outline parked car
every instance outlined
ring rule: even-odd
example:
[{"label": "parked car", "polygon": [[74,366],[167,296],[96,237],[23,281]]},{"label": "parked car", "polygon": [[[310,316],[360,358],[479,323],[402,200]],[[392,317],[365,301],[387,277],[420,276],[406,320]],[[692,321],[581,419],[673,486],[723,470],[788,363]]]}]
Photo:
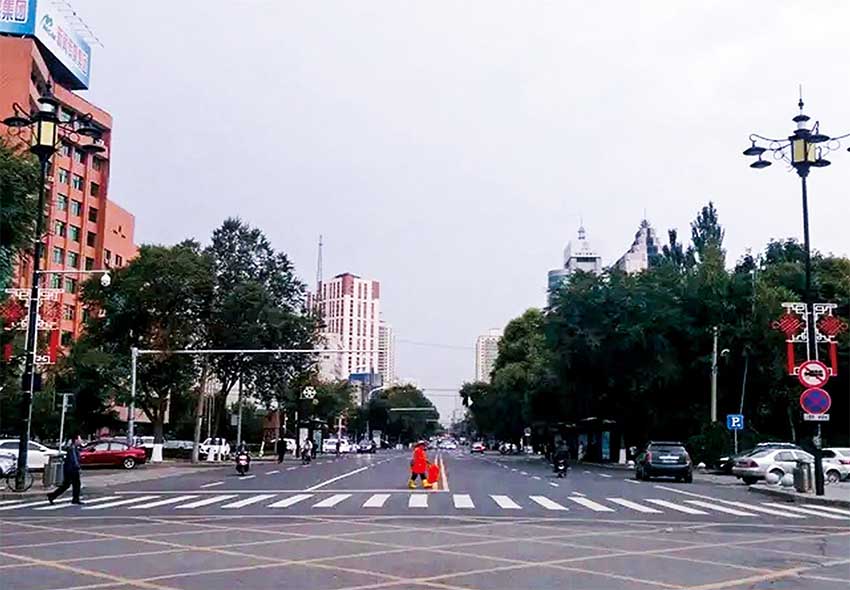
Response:
[{"label": "parked car", "polygon": [[767,449],[737,460],[732,473],[749,485],[765,478],[768,473],[774,473],[780,478],[787,473],[792,473],[798,460],[813,461],[813,456],[805,451],[794,449]]},{"label": "parked car", "polygon": [[128,446],[125,442],[114,440],[99,440],[84,446],[80,452],[80,463],[82,467],[105,466],[119,466],[129,470],[134,468],[138,465],[146,462],[146,454],[144,448]]},{"label": "parked car", "polygon": [[736,461],[739,459],[755,454],[764,450],[775,449],[791,449],[802,450],[798,445],[788,442],[762,442],[757,444],[754,448],[745,450],[734,455],[721,457],[718,461],[718,468],[724,473],[731,474]]},{"label": "parked car", "polygon": [[452,440],[446,440],[442,442],[441,442],[439,446],[440,449],[447,450],[453,450],[457,449],[457,445],[458,446],[456,442]]},{"label": "parked car", "polygon": [[357,453],[375,453],[377,445],[373,440],[364,439],[360,441],[357,447]]},{"label": "parked car", "polygon": [[661,476],[672,477],[690,484],[693,480],[693,467],[691,459],[683,444],[679,442],[651,441],[638,456],[635,462],[635,480],[649,480],[653,477]]},{"label": "parked car", "polygon": [[[30,440],[28,444],[27,461],[27,466],[29,470],[43,470],[50,457],[62,455],[62,451],[49,448],[39,443]],[[19,443],[18,439],[4,439],[0,441],[0,453],[11,455],[17,460]]]},{"label": "parked car", "polygon": [[[337,438],[329,438],[322,441],[322,453],[337,453]],[[353,450],[349,442],[344,437],[339,440],[339,454],[349,453]]]},{"label": "parked car", "polygon": [[835,483],[850,478],[850,448],[844,447],[835,447],[822,449],[822,461],[825,481],[828,483]]},{"label": "parked car", "polygon": [[472,443],[470,451],[472,453],[479,453],[483,454],[485,450],[485,445],[482,441],[477,441]]},{"label": "parked car", "polygon": [[218,449],[222,456],[220,459],[227,458],[230,456],[231,450],[229,443],[224,438],[218,437],[212,437],[204,440],[199,446],[199,455],[203,457],[207,456],[211,448]]}]

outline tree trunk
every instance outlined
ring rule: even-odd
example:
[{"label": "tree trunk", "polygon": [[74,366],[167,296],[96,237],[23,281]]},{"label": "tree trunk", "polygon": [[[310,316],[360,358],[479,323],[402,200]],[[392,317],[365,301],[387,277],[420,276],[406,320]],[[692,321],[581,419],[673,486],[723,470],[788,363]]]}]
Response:
[{"label": "tree trunk", "polygon": [[197,394],[197,400],[195,412],[195,421],[192,456],[191,459],[192,463],[197,463],[199,460],[199,448],[203,417],[203,413],[208,369],[208,363],[204,362],[199,382]]}]

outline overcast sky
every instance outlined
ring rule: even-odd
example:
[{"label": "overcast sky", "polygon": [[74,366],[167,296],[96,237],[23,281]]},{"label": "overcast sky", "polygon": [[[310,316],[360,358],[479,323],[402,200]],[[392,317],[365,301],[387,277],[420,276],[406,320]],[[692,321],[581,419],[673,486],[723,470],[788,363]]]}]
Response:
[{"label": "overcast sky", "polygon": [[[644,212],[662,237],[672,227],[689,236],[688,225],[702,205],[713,199],[725,229],[729,262],[775,238],[801,235],[799,180],[781,164],[755,172],[741,154],[752,131],[779,138],[792,132],[799,84],[803,84],[808,113],[831,135],[850,132],[849,2],[727,2],[628,2],[397,2],[179,0],[72,0],[104,45],[94,48],[91,90],[83,94],[114,116],[110,197],[136,214],[136,242],[172,243],[191,236],[204,242],[225,217],[236,215],[264,230],[276,247],[290,255],[304,281],[315,283],[317,236],[323,233],[325,277],[348,271],[382,282],[382,311],[397,333],[397,373],[430,388],[452,388],[474,376],[474,338],[545,301],[546,271],[561,264],[562,250],[583,219],[591,242],[610,265],[628,248]],[[829,169],[815,170],[809,182],[813,246],[821,251],[848,254],[850,155],[841,148]],[[456,406],[451,394],[431,392],[445,416]],[[445,344],[458,348],[423,347],[405,341]]]}]

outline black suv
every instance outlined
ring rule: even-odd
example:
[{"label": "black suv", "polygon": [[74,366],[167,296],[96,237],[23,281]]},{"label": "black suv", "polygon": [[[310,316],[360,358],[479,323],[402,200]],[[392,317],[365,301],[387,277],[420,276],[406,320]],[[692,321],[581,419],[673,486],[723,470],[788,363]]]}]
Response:
[{"label": "black suv", "polygon": [[679,442],[660,442],[652,441],[646,447],[638,456],[635,463],[635,479],[640,480],[648,480],[656,476],[674,477],[679,480],[690,484],[693,480],[693,469],[692,462],[683,444]]}]

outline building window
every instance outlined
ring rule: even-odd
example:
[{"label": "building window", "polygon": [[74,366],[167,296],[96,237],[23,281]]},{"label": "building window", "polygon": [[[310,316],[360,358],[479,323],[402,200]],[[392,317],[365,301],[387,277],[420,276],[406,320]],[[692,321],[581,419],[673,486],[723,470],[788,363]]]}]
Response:
[{"label": "building window", "polygon": [[58,182],[65,184],[69,183],[69,174],[70,174],[68,170],[63,168],[59,168],[58,178]]},{"label": "building window", "polygon": [[75,174],[73,176],[73,180],[72,184],[73,188],[79,190],[83,190],[83,177],[79,175]]},{"label": "building window", "polygon": [[87,246],[94,247],[96,246],[96,233],[90,231],[88,232],[87,233]]},{"label": "building window", "polygon": [[92,165],[94,170],[100,171],[102,168],[104,162],[105,161],[101,158],[94,157],[93,160]]},{"label": "building window", "polygon": [[74,320],[76,316],[76,309],[74,305],[65,304],[63,307],[63,318],[66,320]]},{"label": "building window", "polygon": [[66,157],[70,157],[72,148],[69,144],[63,142],[59,148],[59,152],[62,156]]},{"label": "building window", "polygon": [[61,237],[66,237],[66,224],[58,220],[54,222],[54,235]]},{"label": "building window", "polygon": [[122,256],[116,254],[115,259],[115,264],[117,267],[121,267],[123,264],[123,260]]},{"label": "building window", "polygon": [[100,187],[98,183],[92,182],[90,184],[90,194],[95,197],[99,196]]},{"label": "building window", "polygon": [[79,268],[79,254],[72,252],[68,252],[67,257],[67,263],[69,267],[75,268]]},{"label": "building window", "polygon": [[85,270],[92,270],[94,267],[94,259],[90,257],[86,257],[85,260]]},{"label": "building window", "polygon": [[75,216],[80,216],[82,211],[82,201],[72,200],[71,203],[71,214]]},{"label": "building window", "polygon": [[58,194],[56,200],[56,207],[58,211],[66,211],[68,207],[68,198],[66,195]]},{"label": "building window", "polygon": [[69,229],[69,235],[70,239],[76,242],[80,242],[81,233],[81,229],[79,227],[71,225]]},{"label": "building window", "polygon": [[51,275],[51,288],[56,289],[61,289],[62,287],[62,279],[61,275],[60,275],[55,274]]},{"label": "building window", "polygon": [[63,331],[61,335],[60,342],[62,346],[66,347],[71,345],[73,337],[72,333],[69,331]]},{"label": "building window", "polygon": [[88,213],[88,221],[96,223],[98,218],[98,209],[94,208],[95,207],[90,207]]},{"label": "building window", "polygon": [[65,280],[64,289],[66,293],[72,293],[70,294],[76,293],[77,289],[77,280],[72,278],[67,278],[66,276]]},{"label": "building window", "polygon": [[86,160],[86,154],[78,148],[74,150],[74,157],[75,161],[81,164],[85,164]]},{"label": "building window", "polygon": [[109,249],[105,249],[104,252],[104,259],[108,265],[111,261],[111,252]]},{"label": "building window", "polygon": [[65,254],[63,249],[58,247],[53,247],[53,262],[60,264],[64,261],[64,255]]}]

